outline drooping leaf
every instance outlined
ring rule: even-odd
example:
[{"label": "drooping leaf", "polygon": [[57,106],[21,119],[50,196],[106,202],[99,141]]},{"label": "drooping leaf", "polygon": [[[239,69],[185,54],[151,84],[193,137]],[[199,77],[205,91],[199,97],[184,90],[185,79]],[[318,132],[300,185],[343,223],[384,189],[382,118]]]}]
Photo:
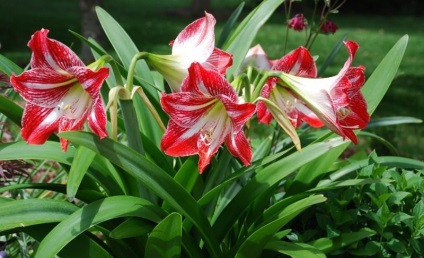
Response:
[{"label": "drooping leaf", "polygon": [[324,202],[327,199],[321,195],[314,195],[316,196],[311,196],[296,202],[288,206],[277,214],[275,218],[266,224],[258,228],[250,235],[247,238],[241,245],[235,257],[239,258],[246,257],[260,257],[263,250],[267,244],[272,238],[272,236],[278,232],[282,227],[299,214],[306,209],[311,206],[318,203]]},{"label": "drooping leaf", "polygon": [[326,256],[323,252],[316,248],[310,245],[302,243],[293,243],[282,241],[273,241],[267,244],[266,249],[270,249],[289,256],[293,258],[325,258]]},{"label": "drooping leaf", "polygon": [[133,237],[138,236],[146,235],[152,231],[154,227],[153,223],[152,223],[147,220],[146,220],[139,218],[129,218],[118,226],[111,232],[109,236],[112,238],[117,239]]},{"label": "drooping leaf", "polygon": [[90,133],[78,132],[65,132],[60,134],[60,137],[63,137],[79,145],[83,145],[91,149],[107,158],[113,163],[120,167],[127,173],[131,175],[138,181],[150,189],[158,196],[168,203],[173,208],[192,222],[194,226],[198,229],[203,238],[206,247],[212,256],[219,256],[220,250],[218,243],[215,237],[208,221],[197,203],[191,195],[167,173],[158,166],[148,159],[124,145],[107,138],[100,140],[94,135]]},{"label": "drooping leaf", "polygon": [[28,226],[62,221],[64,219],[70,214],[79,209],[78,207],[68,202],[52,199],[24,199],[22,200],[17,200],[5,202],[0,202],[0,232],[3,231]]},{"label": "drooping leaf", "polygon": [[[296,152],[288,156],[281,160],[277,161],[262,169],[257,171],[257,173],[231,201],[224,209],[217,219],[212,228],[217,232],[218,239],[222,239],[237,219],[247,208],[252,201],[263,192],[267,190],[271,186],[279,182],[294,172],[298,168],[320,156],[343,143],[340,137],[330,140],[309,145],[300,152]],[[237,213],[234,212],[236,209]]]},{"label": "drooping leaf", "polygon": [[355,243],[362,239],[373,236],[375,233],[375,231],[365,228],[357,232],[346,233],[342,234],[338,237],[332,238],[333,239],[327,238],[322,238],[309,243],[307,243],[322,251],[323,253],[328,254],[334,251],[347,246]]},{"label": "drooping leaf", "polygon": [[37,251],[34,257],[53,257],[66,245],[77,236],[87,230],[94,225],[109,220],[121,217],[140,217],[157,222],[165,215],[159,207],[155,206],[149,202],[140,198],[129,196],[113,196],[89,204],[71,214],[55,227],[49,233],[41,242]]},{"label": "drooping leaf", "polygon": [[23,69],[21,68],[9,59],[2,55],[0,55],[0,71],[1,71],[9,76],[10,76],[13,74],[11,73],[20,74],[23,72]]}]

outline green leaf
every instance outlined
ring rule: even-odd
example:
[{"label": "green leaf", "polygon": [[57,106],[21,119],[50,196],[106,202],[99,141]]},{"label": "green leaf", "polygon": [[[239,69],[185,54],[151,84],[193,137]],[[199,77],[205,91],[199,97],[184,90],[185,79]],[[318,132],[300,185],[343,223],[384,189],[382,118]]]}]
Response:
[{"label": "green leaf", "polygon": [[[68,258],[81,257],[81,254],[84,254],[84,257],[113,257],[106,245],[102,242],[96,237],[89,232],[85,232],[85,234],[82,234],[77,237],[58,253],[59,257]],[[43,224],[41,225],[36,225],[30,226],[23,228],[19,228],[19,230],[30,236],[39,242],[44,238],[53,227],[53,224]]]},{"label": "green leaf", "polygon": [[156,222],[158,222],[164,215],[163,211],[158,207],[147,201],[140,198],[129,196],[113,196],[89,204],[69,215],[51,231],[49,233],[41,242],[37,251],[34,257],[53,257],[66,245],[77,236],[87,230],[94,225],[109,220],[121,217],[141,217]]},{"label": "green leaf", "polygon": [[25,199],[23,200],[19,200],[7,202],[0,202],[0,232],[3,231],[27,226],[48,223],[59,222],[78,209],[75,205],[67,202],[53,199]]},{"label": "green leaf", "polygon": [[[378,164],[385,166],[399,168],[420,169],[424,169],[424,162],[417,160],[402,157],[383,156],[381,157],[376,157]],[[351,173],[356,171],[369,165],[368,158],[358,161],[356,161],[338,170],[330,175],[328,180],[322,180],[319,184],[319,186],[329,182],[329,181],[333,181],[338,179]]]},{"label": "green leaf", "polygon": [[325,142],[321,142],[309,145],[304,148],[300,152],[296,152],[288,156],[281,160],[277,161],[266,167],[257,171],[257,173],[245,186],[230,202],[224,209],[217,219],[213,226],[214,231],[216,231],[219,241],[224,237],[226,233],[236,221],[239,216],[243,213],[255,198],[265,191],[271,186],[279,182],[307,163],[322,155],[332,149],[344,143],[340,138],[335,138]]},{"label": "green leaf", "polygon": [[268,243],[266,247],[266,249],[270,249],[289,256],[293,258],[325,258],[326,256],[323,252],[312,246],[307,244],[301,243],[293,243],[282,241],[273,241],[269,243]]},{"label": "green leaf", "polygon": [[[22,189],[42,189],[48,191],[53,191],[59,193],[66,194],[66,186],[62,184],[46,183],[25,183],[27,184],[21,183],[23,184],[13,184],[6,186],[1,187],[0,190],[0,194],[9,191],[17,190]],[[87,203],[91,202],[96,200],[105,198],[106,196],[97,191],[91,189],[87,190],[81,189],[77,192],[76,198]]]},{"label": "green leaf", "polygon": [[2,95],[0,95],[0,113],[4,114],[7,117],[16,124],[16,125],[21,126],[21,121],[23,113],[23,108],[21,107],[11,100]]},{"label": "green leaf", "polygon": [[[96,12],[103,30],[114,48],[125,69],[128,69],[134,56],[139,53],[139,51],[134,43],[125,31],[113,17],[108,14],[105,10],[99,7],[96,7]],[[146,135],[156,142],[161,136],[161,131],[153,117],[147,109],[137,97],[133,100],[138,117],[141,128]],[[152,73],[144,60],[138,60],[135,69],[135,75],[142,79],[141,83],[145,92],[156,107],[159,106],[154,104],[159,102],[159,96],[156,89],[149,85],[155,85],[155,80],[152,75]]]},{"label": "green leaf", "polygon": [[158,224],[153,230],[150,234],[146,244],[145,257],[180,257],[181,250],[182,228],[182,218],[180,214],[176,213],[171,213]]},{"label": "green leaf", "polygon": [[328,254],[347,246],[348,246],[357,242],[365,238],[375,235],[375,231],[365,228],[357,232],[345,233],[338,237],[330,239],[326,238],[322,238],[309,243],[307,244],[309,244],[320,250],[326,254]]},{"label": "green leaf", "polygon": [[1,144],[0,145],[0,156],[2,160],[32,159],[43,160],[49,160],[56,161],[60,163],[70,165],[75,155],[75,150],[72,148],[68,148],[67,152],[62,152],[59,142],[52,142],[48,141],[41,145],[30,145],[23,141]]},{"label": "green leaf", "polygon": [[218,42],[217,40],[216,47],[220,49],[225,42],[233,29],[242,11],[245,4],[245,2],[241,2],[238,6],[233,12],[224,26],[219,38]]},{"label": "green leaf", "polygon": [[403,124],[412,123],[420,123],[424,122],[420,119],[412,117],[401,116],[397,116],[395,117],[389,117],[379,118],[373,119],[368,123],[367,128],[381,127],[386,126]]},{"label": "green leaf", "polygon": [[232,75],[236,73],[239,67],[242,63],[246,54],[250,47],[257,33],[262,26],[270,17],[280,4],[281,5],[285,0],[267,0],[269,1],[264,1],[260,4],[252,11],[249,14],[240,24],[237,28],[231,35],[226,43],[224,44],[223,49],[234,55],[233,56],[233,64],[227,71],[227,75]]},{"label": "green leaf", "polygon": [[73,200],[78,190],[80,184],[86,172],[94,158],[96,153],[89,149],[83,146],[79,146],[77,150],[73,161],[70,169],[67,184],[67,194],[70,201]]},{"label": "green leaf", "polygon": [[288,206],[276,215],[273,220],[258,228],[250,235],[247,238],[241,245],[235,257],[239,258],[246,257],[260,257],[263,250],[267,244],[272,238],[272,236],[278,232],[281,228],[303,211],[311,206],[325,201],[327,199],[321,195],[317,195],[315,196],[311,196],[296,202]]},{"label": "green leaf", "polygon": [[144,220],[140,218],[129,218],[114,229],[113,230],[109,235],[112,238],[117,239],[128,238],[138,236],[146,235],[152,231],[154,227],[154,225],[150,222],[148,220]]},{"label": "green leaf", "polygon": [[220,249],[214,235],[209,223],[200,207],[191,195],[185,191],[183,187],[179,184],[169,175],[158,166],[145,157],[124,145],[107,138],[100,140],[93,134],[81,132],[64,132],[59,135],[79,145],[83,145],[102,155],[131,175],[145,186],[149,188],[177,211],[189,219],[198,229],[203,238],[211,256],[219,256]]},{"label": "green leaf", "polygon": [[366,82],[362,89],[362,92],[365,98],[367,103],[368,111],[371,115],[375,110],[390,86],[394,77],[395,77],[405,51],[408,41],[408,35],[405,35],[397,42],[383,59],[377,67],[373,73]]},{"label": "green leaf", "polygon": [[4,56],[0,54],[0,70],[9,76],[10,76],[13,74],[11,73],[20,74],[23,72],[23,69],[9,59]]}]

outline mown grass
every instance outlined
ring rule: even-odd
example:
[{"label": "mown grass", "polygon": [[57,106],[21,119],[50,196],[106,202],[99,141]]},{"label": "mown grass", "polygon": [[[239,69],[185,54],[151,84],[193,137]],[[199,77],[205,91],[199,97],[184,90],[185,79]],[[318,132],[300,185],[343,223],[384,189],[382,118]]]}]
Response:
[{"label": "mown grass", "polygon": [[[376,112],[374,117],[395,116],[413,116],[424,120],[424,43],[424,33],[421,26],[424,22],[424,18],[413,17],[344,15],[342,8],[341,13],[332,17],[341,29],[334,35],[320,35],[312,49],[312,54],[320,56],[317,62],[319,66],[344,34],[350,39],[357,41],[361,46],[355,59],[354,65],[364,65],[368,77],[396,41],[406,33],[410,36],[409,44],[397,76]],[[14,0],[1,3],[2,14],[0,18],[0,53],[24,66],[29,60],[30,52],[26,45],[33,32],[41,28],[47,28],[51,30],[50,36],[72,46],[77,52],[80,48],[80,42],[67,31],[70,30],[80,32],[78,1],[32,0],[34,1]],[[190,0],[166,0],[146,1],[128,0],[120,1],[104,0],[104,7],[127,31],[140,50],[161,53],[170,53],[168,42],[173,39],[183,27],[194,19],[175,15],[168,11],[186,7]],[[424,129],[422,124],[394,126],[373,131],[393,142],[403,156],[424,159]],[[260,43],[272,59],[283,56],[286,32],[283,11],[279,10],[260,31],[254,43]],[[212,13],[219,18],[216,29],[218,36],[226,20],[226,16],[240,1],[232,0],[230,1],[214,1]],[[338,72],[347,57],[346,52],[343,48],[332,64],[323,75],[332,75]],[[305,33],[289,31],[287,50],[292,49],[305,42]],[[378,146],[384,154],[385,149]]]}]

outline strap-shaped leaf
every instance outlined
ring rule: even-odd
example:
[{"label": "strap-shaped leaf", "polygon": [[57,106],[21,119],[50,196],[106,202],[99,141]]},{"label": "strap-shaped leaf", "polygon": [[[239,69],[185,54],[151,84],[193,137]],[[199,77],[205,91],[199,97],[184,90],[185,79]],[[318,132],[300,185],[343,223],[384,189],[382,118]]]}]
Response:
[{"label": "strap-shaped leaf", "polygon": [[171,213],[158,224],[149,235],[146,245],[145,253],[145,257],[149,258],[162,257],[176,257],[174,258],[180,257],[181,250],[182,230],[182,218],[180,214],[176,213]]},{"label": "strap-shaped leaf", "polygon": [[282,241],[271,241],[273,242],[268,243],[266,247],[266,249],[270,249],[289,256],[293,258],[325,258],[327,257],[323,252],[316,248],[310,245],[302,243],[293,243]]},{"label": "strap-shaped leaf", "polygon": [[67,184],[67,192],[68,198],[72,201],[77,193],[79,186],[86,172],[94,158],[96,153],[89,149],[83,146],[79,146],[78,148],[70,169]]},{"label": "strap-shaped leaf", "polygon": [[386,55],[380,63],[366,82],[362,89],[362,92],[366,100],[369,114],[372,114],[375,110],[387,91],[393,80],[397,72],[407,46],[408,40],[408,35],[405,35],[398,41]]},{"label": "strap-shaped leaf", "polygon": [[[139,53],[139,51],[134,43],[129,36],[116,20],[103,9],[99,7],[96,7],[96,11],[101,25],[105,33],[116,52],[124,67],[128,70],[134,56]],[[141,83],[145,92],[151,99],[152,104],[158,107],[159,99],[159,95],[156,89],[148,85],[155,85],[155,81],[149,68],[144,60],[138,60],[135,69],[135,75],[141,78]],[[160,128],[155,124],[155,120],[145,106],[139,101],[135,99],[133,104],[135,105],[141,128],[146,135],[153,139],[159,139],[161,135]]]},{"label": "strap-shaped leaf", "polygon": [[99,140],[98,137],[90,133],[78,132],[65,132],[60,134],[60,137],[63,137],[79,145],[83,145],[91,149],[107,158],[113,163],[120,167],[126,172],[134,177],[138,181],[146,187],[150,188],[156,195],[160,197],[181,214],[189,219],[199,231],[211,256],[220,256],[221,251],[214,234],[208,221],[200,207],[191,195],[169,175],[158,166],[145,157],[124,145],[107,138]]},{"label": "strap-shaped leaf", "polygon": [[256,176],[251,179],[245,186],[231,201],[224,209],[217,219],[213,227],[214,230],[217,234],[219,241],[224,237],[226,233],[255,198],[265,191],[271,186],[279,182],[307,163],[326,153],[327,151],[344,143],[340,138],[335,138],[325,142],[321,142],[309,145],[300,152],[296,152],[288,156],[281,160],[277,161],[257,172]]},{"label": "strap-shaped leaf", "polygon": [[257,33],[262,26],[269,18],[277,8],[280,5],[285,1],[283,0],[266,0],[260,4],[243,20],[237,28],[231,35],[225,44],[224,43],[223,49],[234,55],[233,56],[233,65],[227,70],[227,74],[230,75],[236,73],[252,43]]},{"label": "strap-shaped leaf", "polygon": [[4,202],[0,202],[0,232],[3,231],[33,225],[57,222],[61,221],[78,209],[78,207],[70,203],[63,201],[52,199],[23,199],[25,200],[20,200]]},{"label": "strap-shaped leaf", "polygon": [[273,235],[277,233],[282,227],[299,214],[306,209],[311,206],[325,201],[327,199],[321,195],[317,195],[315,196],[311,196],[296,202],[288,206],[279,212],[274,219],[270,222],[257,229],[243,242],[238,251],[235,257],[239,258],[246,257],[260,257],[261,254],[267,243],[271,240]]},{"label": "strap-shaped leaf", "polygon": [[328,254],[332,252],[341,248],[357,242],[362,239],[375,235],[375,231],[365,228],[364,228],[356,232],[346,233],[342,234],[338,237],[332,238],[333,239],[326,238],[322,238],[309,243],[307,244],[309,244],[320,250],[326,254]]},{"label": "strap-shaped leaf", "polygon": [[77,236],[87,230],[92,226],[105,221],[121,217],[141,217],[155,222],[160,221],[164,214],[162,210],[148,201],[137,197],[127,196],[113,196],[91,203],[76,211],[67,217],[52,230],[49,233],[41,242],[36,254],[35,257],[53,257],[66,245]]},{"label": "strap-shaped leaf", "polygon": [[2,95],[0,95],[0,113],[4,114],[7,117],[16,124],[16,125],[21,126],[21,121],[23,113],[23,108],[18,105],[14,102]]},{"label": "strap-shaped leaf", "polygon": [[23,69],[21,68],[9,59],[2,55],[0,55],[0,71],[1,71],[11,77],[12,73],[19,74],[23,72]]}]

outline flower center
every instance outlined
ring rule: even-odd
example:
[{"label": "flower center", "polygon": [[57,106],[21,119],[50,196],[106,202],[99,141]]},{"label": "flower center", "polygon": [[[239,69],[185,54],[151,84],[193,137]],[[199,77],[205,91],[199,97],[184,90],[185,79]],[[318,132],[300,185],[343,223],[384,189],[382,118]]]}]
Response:
[{"label": "flower center", "polygon": [[71,88],[67,94],[63,97],[61,102],[56,106],[56,110],[58,111],[60,116],[70,119],[75,119],[79,118],[86,112],[89,107],[91,100],[90,95],[83,89],[81,85],[77,84]]}]

